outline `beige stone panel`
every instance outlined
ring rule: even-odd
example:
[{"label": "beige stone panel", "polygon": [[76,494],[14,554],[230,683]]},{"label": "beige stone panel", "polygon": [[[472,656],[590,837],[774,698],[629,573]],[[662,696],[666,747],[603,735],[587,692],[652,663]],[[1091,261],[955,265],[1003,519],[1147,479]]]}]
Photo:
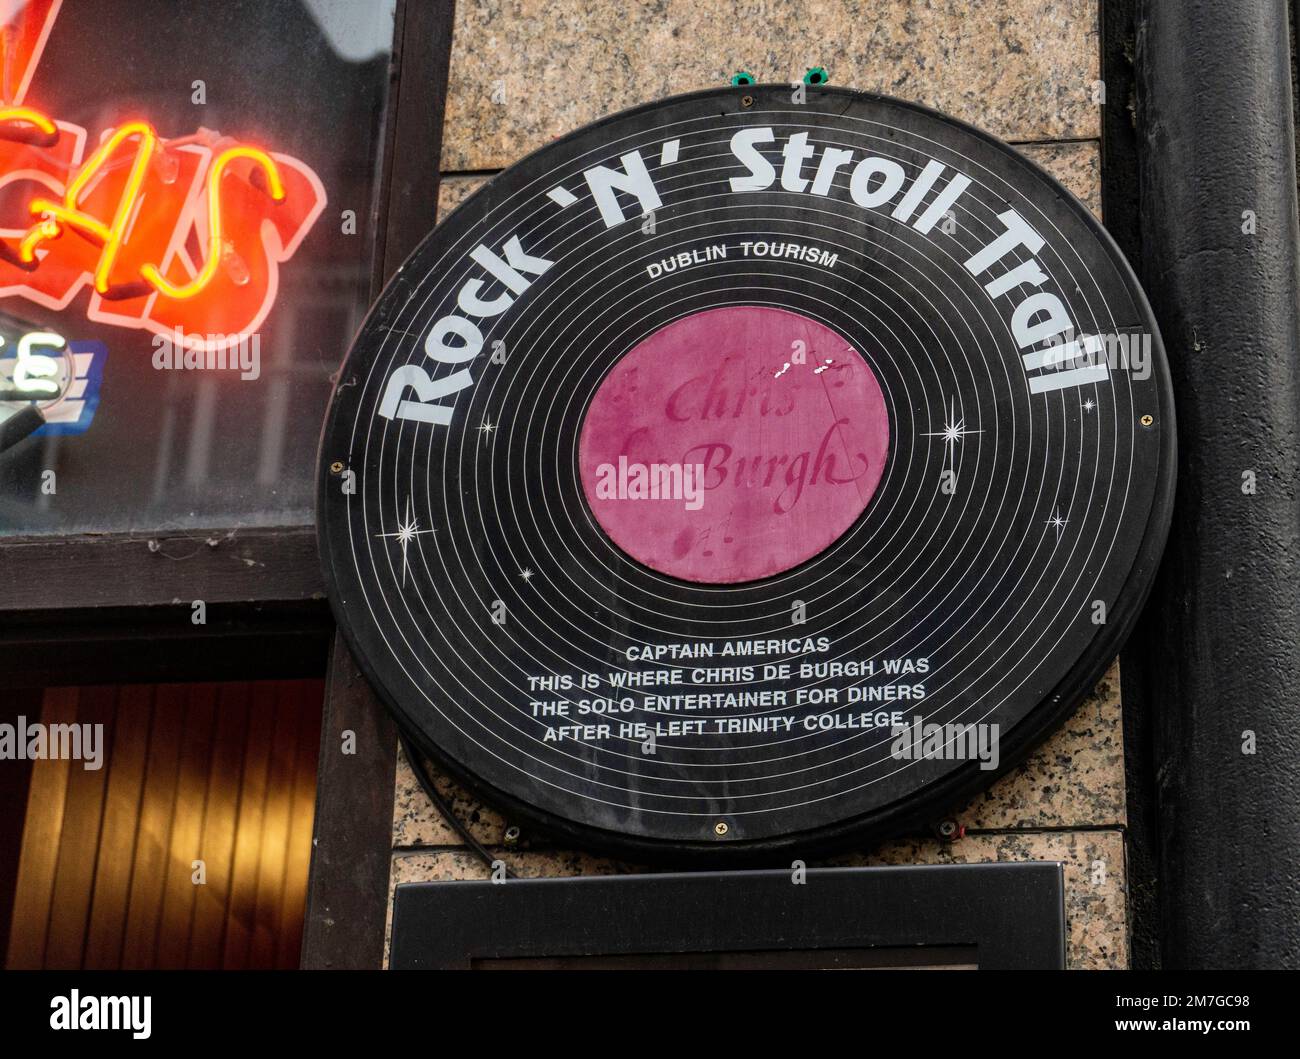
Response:
[{"label": "beige stone panel", "polygon": [[[1119,830],[973,835],[949,845],[929,840],[891,843],[870,854],[850,854],[825,862],[812,862],[810,866],[856,866],[1044,861],[1058,861],[1064,864],[1067,926],[1067,964],[1070,968],[1111,969],[1128,967],[1129,955],[1123,835]],[[648,870],[583,853],[495,851],[520,878],[634,873]],[[392,886],[406,882],[487,879],[489,870],[477,857],[463,850],[444,850],[435,852],[398,854],[393,858]]]},{"label": "beige stone panel", "polygon": [[659,0],[653,3],[604,0],[460,0],[457,5],[441,169],[448,171],[498,170],[552,139],[607,114],[673,94],[726,85],[734,71],[745,68],[762,81],[790,82],[815,65],[827,68],[833,85],[876,91],[933,106],[1009,140],[1080,139],[1099,136],[1099,109],[1091,100],[1099,75],[1098,0],[940,0],[883,4],[862,0],[709,0]]},{"label": "beige stone panel", "polygon": [[473,193],[489,181],[490,177],[486,175],[474,176],[444,176],[440,179],[438,210],[437,218],[440,223],[447,215],[460,205]]},{"label": "beige stone panel", "polygon": [[[461,837],[435,808],[424,792],[411,769],[403,749],[399,744],[396,777],[393,825],[393,847],[398,848],[463,845]],[[469,794],[463,787],[432,769],[436,789],[477,841],[485,845],[499,845],[503,843],[507,823],[497,812]]]},{"label": "beige stone panel", "polygon": [[1030,159],[1050,173],[1087,206],[1100,221],[1102,217],[1101,174],[1100,148],[1096,141],[1064,143],[1041,143],[1020,145],[1018,149]]},{"label": "beige stone panel", "polygon": [[1119,667],[1117,660],[1075,714],[1026,760],[952,816],[965,827],[978,830],[1057,827],[1120,826],[1126,824],[1126,803]]}]

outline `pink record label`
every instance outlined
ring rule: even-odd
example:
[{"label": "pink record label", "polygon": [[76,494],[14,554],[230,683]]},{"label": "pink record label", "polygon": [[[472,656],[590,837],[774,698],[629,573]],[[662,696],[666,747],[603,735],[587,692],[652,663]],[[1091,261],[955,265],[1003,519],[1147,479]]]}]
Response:
[{"label": "pink record label", "polygon": [[601,527],[623,551],[656,571],[695,583],[737,583],[778,575],[821,553],[850,528],[868,506],[880,480],[889,450],[889,420],[879,382],[865,360],[842,336],[806,316],[780,309],[742,305],[700,312],[667,325],[636,345],[601,383],[585,416],[579,442],[579,466],[584,494]]}]

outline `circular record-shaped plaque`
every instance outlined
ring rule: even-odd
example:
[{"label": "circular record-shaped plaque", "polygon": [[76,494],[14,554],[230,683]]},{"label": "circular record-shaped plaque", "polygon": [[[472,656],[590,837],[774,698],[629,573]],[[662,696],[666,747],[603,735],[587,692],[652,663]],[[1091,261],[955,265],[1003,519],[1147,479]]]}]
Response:
[{"label": "circular record-shaped plaque", "polygon": [[578,841],[642,856],[734,855],[822,847],[928,824],[1014,764],[1077,705],[1117,652],[1147,592],[1169,524],[1175,431],[1167,366],[1150,309],[1122,256],[1087,209],[1023,155],[973,128],[912,104],[848,90],[752,86],[684,95],[613,116],[558,140],[494,178],[430,235],[387,286],[344,363],[321,439],[318,524],[332,604],[345,637],[375,688],[424,749],[505,811]]}]

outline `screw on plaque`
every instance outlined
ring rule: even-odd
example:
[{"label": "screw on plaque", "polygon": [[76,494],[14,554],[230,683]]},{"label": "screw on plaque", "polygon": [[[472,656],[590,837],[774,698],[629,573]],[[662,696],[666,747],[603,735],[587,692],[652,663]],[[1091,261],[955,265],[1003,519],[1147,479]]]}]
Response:
[{"label": "screw on plaque", "polygon": [[331,473],[336,474],[341,474],[345,468],[345,464],[341,461],[335,461],[331,463],[330,468]]},{"label": "screw on plaque", "polygon": [[808,69],[803,78],[803,82],[807,85],[815,87],[825,85],[829,83],[829,74],[825,68],[819,66]]},{"label": "screw on plaque", "polygon": [[1143,427],[1149,427],[1153,425],[1155,419],[1150,414],[1146,414],[1141,417],[1140,422]]},{"label": "screw on plaque", "polygon": [[729,830],[728,824],[723,821],[719,821],[714,826],[714,833],[720,837],[725,836]]},{"label": "screw on plaque", "polygon": [[738,70],[732,76],[730,82],[732,86],[740,87],[752,85],[756,83],[756,79],[750,72],[743,70]]},{"label": "screw on plaque", "polygon": [[517,826],[511,825],[506,828],[503,835],[503,845],[512,848],[518,846],[521,836],[521,829]]},{"label": "screw on plaque", "polygon": [[937,837],[944,842],[953,842],[964,837],[965,833],[965,827],[959,824],[956,820],[949,818],[938,822],[933,829]]}]

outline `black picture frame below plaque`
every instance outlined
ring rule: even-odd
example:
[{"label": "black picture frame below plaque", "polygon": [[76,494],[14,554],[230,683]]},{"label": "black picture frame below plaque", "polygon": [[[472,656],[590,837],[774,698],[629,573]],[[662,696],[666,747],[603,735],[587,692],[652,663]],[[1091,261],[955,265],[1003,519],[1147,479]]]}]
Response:
[{"label": "black picture frame below plaque", "polygon": [[809,869],[798,884],[791,870],[695,873],[406,884],[396,887],[390,962],[391,969],[827,969],[906,968],[1064,970],[1066,926],[1062,864],[1055,862]]}]

